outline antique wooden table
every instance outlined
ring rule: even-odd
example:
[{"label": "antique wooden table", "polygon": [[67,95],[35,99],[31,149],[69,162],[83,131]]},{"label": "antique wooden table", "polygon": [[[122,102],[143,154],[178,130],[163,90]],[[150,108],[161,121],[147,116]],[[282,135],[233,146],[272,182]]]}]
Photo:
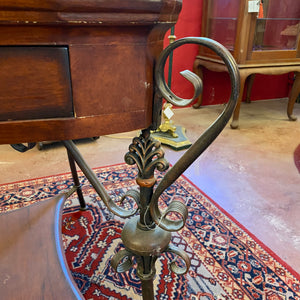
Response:
[{"label": "antique wooden table", "polygon": [[[299,28],[300,21],[299,14],[299,3],[292,0],[280,1],[274,1],[268,0],[260,1],[259,11],[252,10],[248,0],[218,1],[203,0],[201,35],[207,37],[217,40],[225,46],[230,51],[237,62],[241,78],[241,91],[239,99],[233,115],[231,126],[235,130],[239,125],[239,115],[241,103],[243,99],[243,90],[246,89],[246,102],[250,102],[250,96],[253,83],[256,74],[276,75],[293,72],[295,73],[295,80],[289,98],[287,109],[288,118],[293,121],[297,120],[293,113],[293,108],[296,100],[300,92],[300,41],[299,37],[300,33]],[[220,59],[213,53],[206,48],[200,47],[199,52],[194,62],[194,71],[202,78],[203,68],[216,72],[225,72],[226,68]],[[202,103],[202,97],[201,95],[193,108],[199,108]],[[271,89],[271,86],[266,88]]]},{"label": "antique wooden table", "polygon": [[[295,72],[296,76],[289,97],[287,108],[287,115],[289,119],[293,121],[297,120],[296,116],[293,115],[293,110],[296,100],[299,95],[300,91],[300,64],[296,62],[290,64],[286,62],[282,63],[268,63],[252,64],[251,66],[247,65],[238,64],[240,74],[241,78],[241,90],[237,105],[234,112],[231,124],[231,128],[234,129],[238,128],[239,124],[239,119],[240,109],[243,98],[243,92],[246,88],[246,102],[250,104],[250,96],[254,79],[256,74],[271,75],[276,75],[283,74],[291,72]],[[227,69],[225,65],[219,62],[215,61],[199,56],[197,56],[194,63],[194,72],[197,73],[203,80],[203,68],[216,72],[226,72]],[[196,104],[194,104],[194,108],[199,108],[202,103],[202,95],[200,95]]]},{"label": "antique wooden table", "polygon": [[[158,121],[160,107],[155,103],[153,95],[153,78],[154,62],[162,49],[164,33],[176,22],[181,6],[181,0],[17,0],[1,0],[0,7],[0,144],[7,144],[53,140],[66,140],[96,136],[145,128]],[[0,215],[1,234],[0,239],[0,297],[4,299],[64,299],[81,298],[71,278],[65,278],[60,263],[64,263],[60,249],[55,247],[53,221],[56,199],[25,209]]]},{"label": "antique wooden table", "polygon": [[181,5],[179,0],[81,0],[46,0],[41,2],[36,0],[3,0],[0,4],[0,91],[1,110],[0,115],[1,125],[0,143],[15,143],[58,139],[58,140],[97,136],[148,127],[153,121],[153,63],[162,49],[164,32],[176,22]]}]

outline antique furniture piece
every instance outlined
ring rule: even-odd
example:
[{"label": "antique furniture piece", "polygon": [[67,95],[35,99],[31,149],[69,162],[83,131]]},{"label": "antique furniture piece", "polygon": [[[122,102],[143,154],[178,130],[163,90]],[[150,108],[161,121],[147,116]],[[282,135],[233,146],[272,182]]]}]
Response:
[{"label": "antique furniture piece", "polygon": [[125,0],[121,1],[99,0],[47,0],[42,2],[34,0],[21,1],[3,0],[0,4],[0,57],[1,67],[0,74],[1,106],[0,121],[6,121],[1,124],[0,143],[13,143],[50,140],[74,139],[148,127],[153,121],[153,62],[162,49],[164,33],[176,21],[180,8],[180,0]]},{"label": "antique furniture piece", "polygon": [[[294,104],[300,92],[300,43],[299,39],[300,27],[300,6],[298,1],[288,0],[265,0],[261,1],[235,0],[226,1],[222,0],[204,0],[203,5],[202,28],[202,36],[208,37],[218,41],[222,44],[231,52],[237,63],[239,68],[241,79],[241,91],[237,106],[234,112],[233,119],[231,125],[232,128],[237,128],[244,87],[247,86],[247,90],[246,101],[249,102],[251,90],[255,74],[267,74],[271,75],[295,72],[295,80],[289,98],[287,113],[290,120],[296,120],[296,117],[292,115]],[[220,72],[226,71],[224,65],[212,52],[200,46],[199,54],[196,58],[194,64],[194,71],[201,77],[203,77],[202,70],[203,67],[213,71]],[[202,101],[202,97],[201,95],[193,108],[200,108]],[[254,13],[252,4],[258,4],[257,9]]]},{"label": "antique furniture piece", "polygon": [[[42,1],[30,0],[23,1],[3,0],[0,4],[0,101],[1,105],[0,118],[0,144],[7,144],[83,138],[149,127],[153,123],[157,122],[158,111],[153,114],[155,107],[159,108],[153,100],[153,65],[162,49],[164,35],[168,28],[175,24],[181,7],[181,0],[121,0],[117,1],[105,0],[46,0]],[[65,280],[55,248],[54,234],[50,227],[44,231],[45,236],[42,243],[36,243],[35,225],[22,228],[24,223],[35,224],[39,218],[45,219],[45,226],[52,226],[55,207],[52,203],[21,210],[0,216],[2,226],[8,218],[15,221],[19,219],[19,226],[13,227],[10,222],[2,228],[6,230],[6,235],[1,235],[0,291],[2,299],[32,299],[31,294],[35,295],[34,299],[70,299],[70,282],[73,290],[77,291],[74,282]],[[10,255],[14,247],[19,247],[23,237],[27,239],[27,244],[41,247],[31,254],[32,247],[24,246],[22,252],[17,249],[18,259]],[[16,263],[31,256],[34,263],[22,264]],[[9,272],[8,264],[18,269],[13,272]],[[43,251],[35,258],[35,252]],[[74,297],[80,297],[75,292]],[[39,260],[37,265],[35,259]]]},{"label": "antique furniture piece", "polygon": [[[187,266],[181,268],[174,262],[171,266],[172,271],[179,274],[185,273],[189,266],[189,257],[183,252],[170,244],[171,232],[183,228],[187,214],[187,208],[179,201],[173,201],[165,212],[161,212],[158,203],[160,194],[177,179],[181,174],[215,139],[227,123],[235,107],[239,91],[239,76],[237,67],[230,53],[218,43],[211,40],[199,38],[188,38],[176,41],[161,53],[165,31],[176,22],[181,6],[181,0],[46,0],[42,1],[30,0],[23,1],[3,0],[0,5],[0,62],[0,99],[1,103],[0,124],[0,143],[5,144],[51,140],[62,140],[66,148],[74,181],[74,188],[59,197],[12,212],[0,214],[1,233],[0,238],[0,290],[2,299],[82,299],[81,295],[66,266],[60,238],[60,217],[64,199],[72,192],[77,191],[81,209],[86,209],[76,169],[77,164],[111,212],[126,219],[139,211],[140,215],[129,219],[122,233],[122,239],[125,246],[111,261],[113,267],[119,272],[129,270],[133,256],[137,261],[137,273],[141,280],[144,299],[154,299],[153,280],[155,273],[155,262],[161,254],[169,251],[181,256]],[[207,47],[221,57],[228,69],[232,84],[230,101],[218,119],[214,123],[167,173],[155,190],[154,169],[165,170],[169,167],[159,143],[151,138],[150,131],[159,125],[163,97],[174,105],[186,105],[198,97],[201,91],[201,81],[197,75],[186,70],[182,75],[194,85],[195,93],[193,99],[181,99],[171,92],[164,79],[164,67],[170,53],[176,48],[187,43],[194,43]],[[137,180],[140,190],[130,190],[120,199],[112,199],[91,169],[86,163],[71,140],[80,138],[127,131],[143,128],[141,135],[133,140],[125,159],[128,164],[137,164],[139,171]],[[132,200],[137,203],[137,208],[132,211],[122,207],[123,202]],[[173,213],[180,218],[176,220],[168,219]]]}]

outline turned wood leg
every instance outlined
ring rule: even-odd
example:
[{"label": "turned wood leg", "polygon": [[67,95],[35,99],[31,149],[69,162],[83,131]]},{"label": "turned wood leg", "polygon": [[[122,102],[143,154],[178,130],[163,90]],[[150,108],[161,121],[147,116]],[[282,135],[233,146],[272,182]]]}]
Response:
[{"label": "turned wood leg", "polygon": [[[203,68],[200,64],[199,58],[198,60],[196,57],[196,59],[193,66],[193,72],[199,76],[202,81],[203,81]],[[193,105],[193,108],[198,109],[202,105],[203,97],[203,91],[202,91],[198,98],[197,102]]]},{"label": "turned wood leg", "polygon": [[244,74],[244,76],[241,71],[240,76],[240,93],[237,102],[237,104],[234,111],[231,124],[230,125],[232,129],[234,129],[238,128],[239,124],[239,118],[240,108],[243,96],[243,93],[245,85],[246,80],[248,76],[249,75]]},{"label": "turned wood leg", "polygon": [[295,72],[295,80],[293,84],[291,92],[289,98],[287,109],[287,113],[289,120],[293,121],[297,120],[297,117],[293,115],[293,110],[295,102],[300,93],[300,72]]},{"label": "turned wood leg", "polygon": [[250,77],[249,75],[246,81],[246,97],[245,102],[247,103],[251,103],[251,99],[250,98],[253,85],[255,77],[255,74],[251,74]]}]

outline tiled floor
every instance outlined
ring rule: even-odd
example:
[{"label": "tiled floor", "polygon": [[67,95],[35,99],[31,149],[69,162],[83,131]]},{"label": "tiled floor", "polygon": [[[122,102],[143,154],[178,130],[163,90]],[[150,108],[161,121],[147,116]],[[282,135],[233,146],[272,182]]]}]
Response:
[{"label": "tiled floor", "polygon": [[[286,114],[286,100],[259,101],[241,105],[240,129],[232,130],[228,125],[218,138],[208,149],[184,174],[280,257],[300,274],[300,174],[294,163],[294,151],[300,143],[300,103],[295,105],[294,113],[299,120],[295,122],[288,121]],[[0,162],[1,169],[0,178],[0,183],[4,183],[61,173],[69,171],[65,150],[60,145],[48,146],[41,152],[36,148],[24,154],[18,153],[7,145],[1,145],[0,150],[1,155]],[[91,167],[121,163],[131,141],[136,132],[101,137],[97,141],[80,143],[77,145]],[[195,141],[200,134],[217,116],[223,108],[221,104],[220,106],[207,106],[197,110],[190,108],[175,110],[174,124],[185,126],[190,141]],[[173,165],[185,151],[176,152],[165,147],[166,157]]]}]

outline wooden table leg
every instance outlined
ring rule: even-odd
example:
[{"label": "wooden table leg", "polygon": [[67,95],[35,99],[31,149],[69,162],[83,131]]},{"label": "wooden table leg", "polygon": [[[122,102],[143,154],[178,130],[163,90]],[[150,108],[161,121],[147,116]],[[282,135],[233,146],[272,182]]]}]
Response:
[{"label": "wooden table leg", "polygon": [[234,129],[238,128],[239,124],[239,118],[240,108],[243,97],[243,93],[245,85],[246,79],[247,81],[248,74],[243,74],[241,71],[240,73],[240,92],[239,97],[237,101],[237,104],[234,111],[231,124],[230,125],[232,129]]},{"label": "wooden table leg", "polygon": [[293,110],[295,102],[300,93],[300,72],[295,72],[295,80],[290,94],[287,109],[287,113],[289,120],[294,121],[298,120],[297,119],[297,117],[293,115]]},{"label": "wooden table leg", "polygon": [[255,74],[251,74],[251,75],[247,77],[246,84],[246,97],[245,102],[247,103],[251,103],[251,99],[250,98],[253,85],[255,77]]}]

